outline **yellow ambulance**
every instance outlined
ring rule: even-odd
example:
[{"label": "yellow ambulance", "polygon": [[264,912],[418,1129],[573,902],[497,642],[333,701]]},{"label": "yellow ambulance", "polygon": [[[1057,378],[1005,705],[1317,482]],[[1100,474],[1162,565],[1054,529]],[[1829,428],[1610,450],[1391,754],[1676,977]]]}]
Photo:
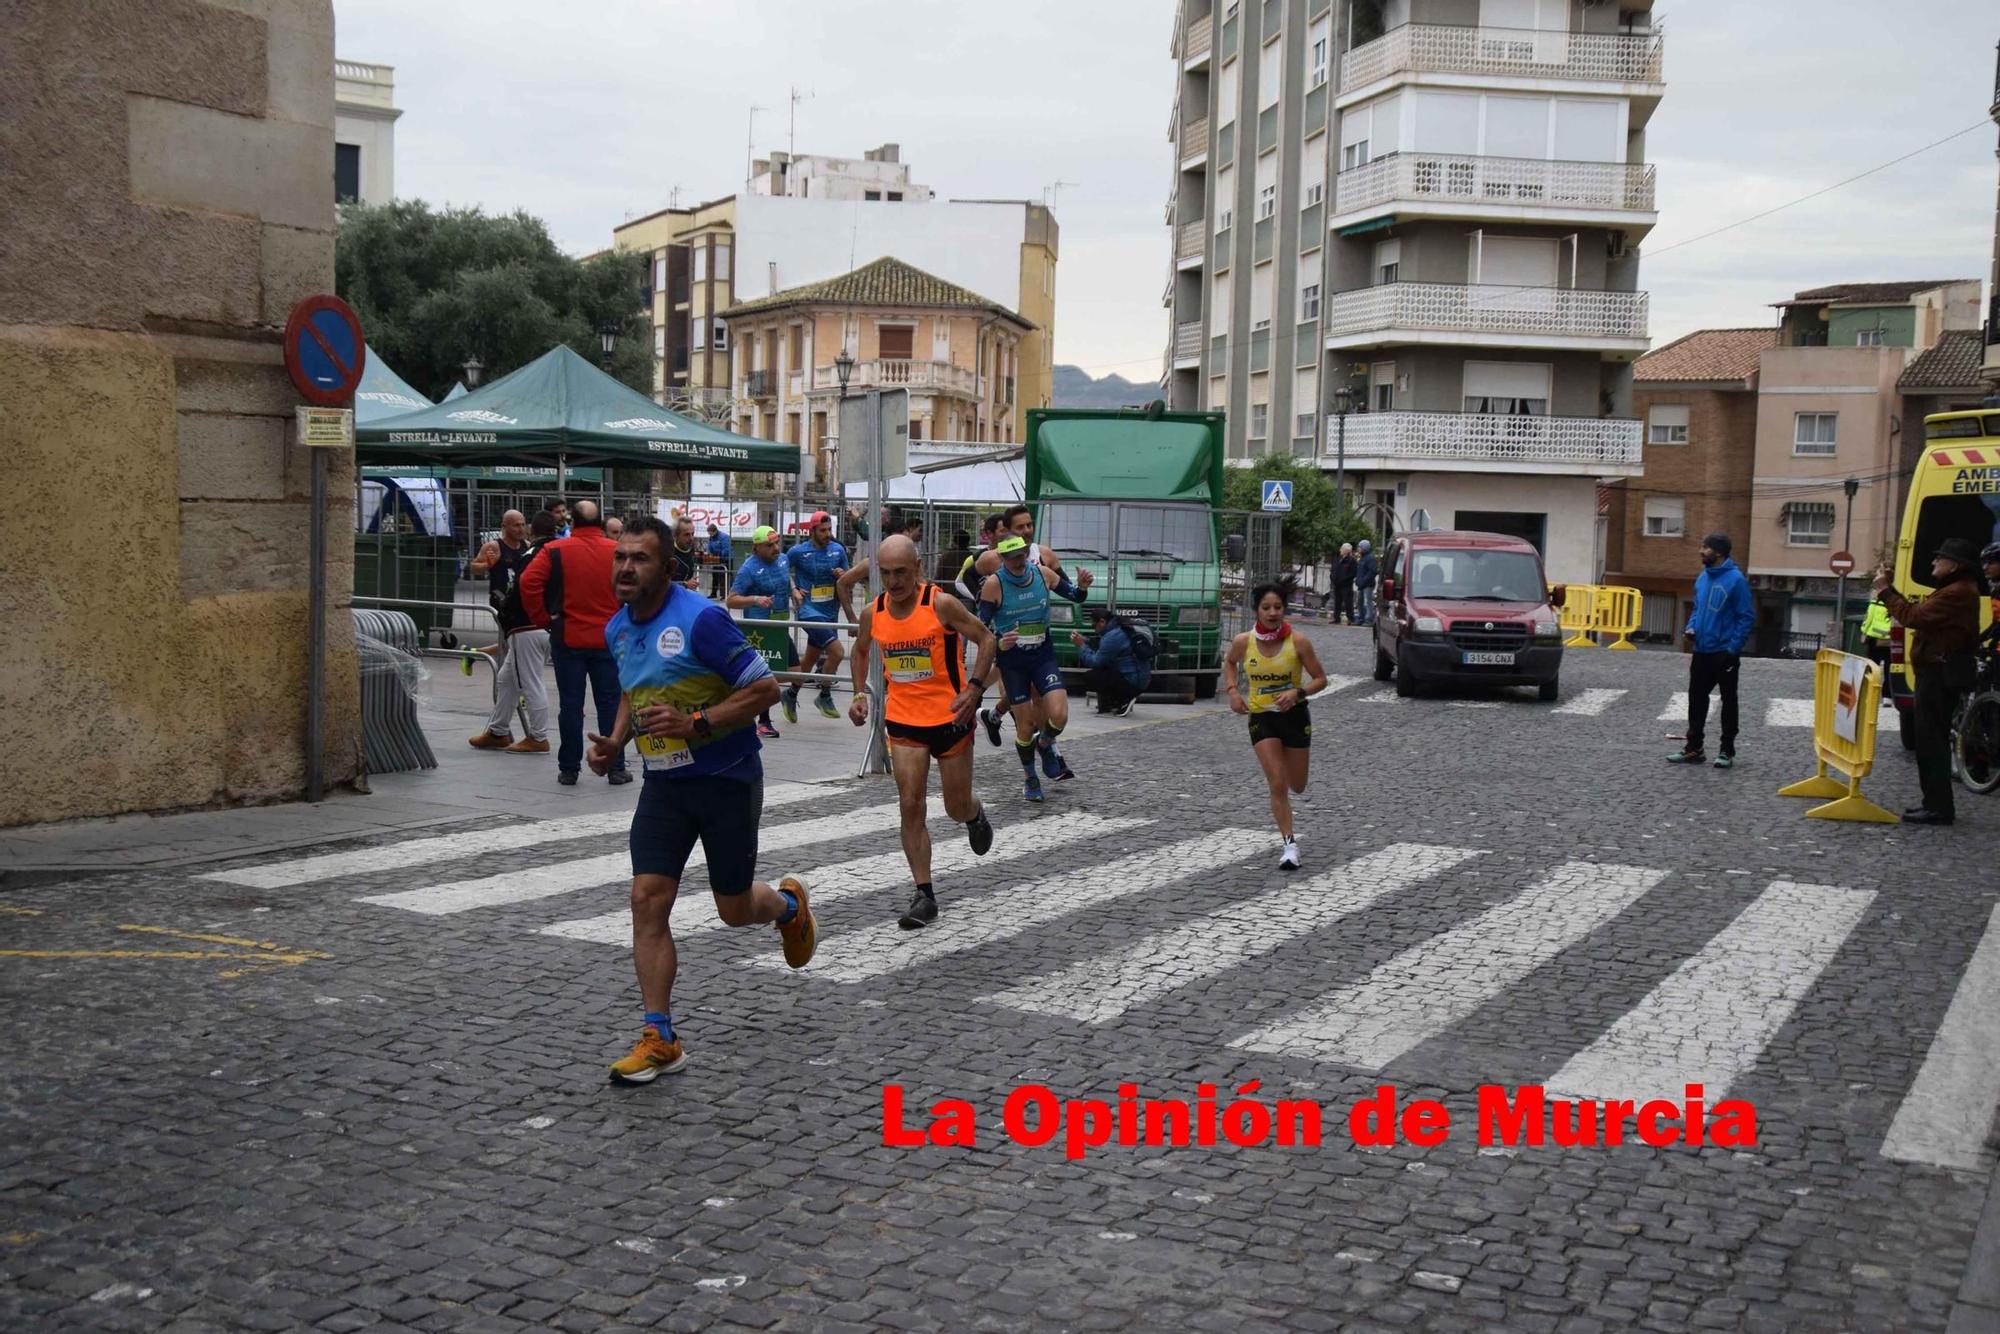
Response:
[{"label": "yellow ambulance", "polygon": [[[1930,575],[1931,556],[1947,538],[1964,538],[1977,550],[2000,539],[2000,408],[1937,413],[1924,419],[1925,447],[1910,479],[1904,516],[1895,548],[1894,587],[1907,597],[1918,598],[1934,590]],[[1915,678],[1909,662],[1912,637],[1899,624],[1892,629],[1890,684],[1906,748],[1915,743],[1910,705]],[[1995,597],[1982,600],[1982,630],[1993,622]]]}]

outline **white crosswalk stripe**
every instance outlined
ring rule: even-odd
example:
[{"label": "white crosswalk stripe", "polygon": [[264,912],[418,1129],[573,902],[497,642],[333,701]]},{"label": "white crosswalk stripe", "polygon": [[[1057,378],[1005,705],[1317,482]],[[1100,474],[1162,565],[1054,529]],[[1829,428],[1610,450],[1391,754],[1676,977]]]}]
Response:
[{"label": "white crosswalk stripe", "polygon": [[1881,1149],[1885,1157],[1961,1169],[1980,1169],[1992,1165],[1984,1147],[2000,1100],[2000,1061],[1994,1057],[1993,1034],[2000,1029],[2000,907],[1995,907],[1914,1082],[1897,1111]]},{"label": "white crosswalk stripe", "polygon": [[[357,901],[434,916],[450,915],[475,909],[524,903],[631,879],[630,851],[623,847],[613,854],[514,870],[498,875],[361,898]],[[896,804],[890,803],[764,829],[759,836],[759,854],[894,828],[900,822]],[[698,845],[688,861],[687,874],[705,865],[705,855]]]},{"label": "white crosswalk stripe", "polygon": [[982,998],[989,1003],[1100,1024],[1114,1020],[1133,1008],[1278,949],[1296,939],[1319,933],[1334,923],[1408,887],[1441,874],[1478,854],[1473,850],[1420,844],[1398,844],[1358,859],[1334,871],[1237,903],[1178,928],[1144,937],[1109,957],[1099,956]]},{"label": "white crosswalk stripe", "polygon": [[[1080,813],[1058,820],[1035,821],[1035,828],[1003,827],[997,830],[995,843],[984,858],[976,856],[963,840],[963,827],[953,822],[933,832],[932,874],[935,879],[975,867],[983,867],[1038,855],[1073,842],[1139,827],[1149,822],[1140,818],[1109,818]],[[816,912],[829,903],[883,889],[885,882],[903,892],[910,889],[907,860],[901,849],[800,872]],[[541,928],[541,933],[597,943],[630,946],[632,939],[632,921],[628,908],[593,917],[559,922]],[[697,895],[677,898],[672,930],[677,940],[723,927],[710,906]]]},{"label": "white crosswalk stripe", "polygon": [[1778,698],[1768,701],[1765,716],[1765,725],[1769,727],[1800,727],[1809,728],[1814,725],[1814,703],[1813,699]]},{"label": "white crosswalk stripe", "polygon": [[1586,688],[1550,712],[1558,715],[1599,716],[1629,692],[1624,689],[1596,688]]},{"label": "white crosswalk stripe", "polygon": [[1378,1069],[1471,1014],[1580,939],[1605,924],[1666,877],[1666,872],[1638,867],[1572,862],[1557,867],[1525,892],[1395,957],[1358,983],[1232,1042],[1230,1046]]},{"label": "white crosswalk stripe", "polygon": [[1778,880],[1765,889],[1756,900],[1549,1081],[1549,1092],[1569,1096],[1681,1100],[1686,1084],[1701,1083],[1711,1104],[1750,1068],[1861,920],[1875,896],[1873,892]]},{"label": "white crosswalk stripe", "polygon": [[[1206,834],[1083,869],[1063,868],[946,906],[938,924],[917,932],[904,931],[891,922],[839,936],[808,968],[809,975],[849,983],[916,966],[1008,938],[1131,895],[1159,892],[1176,881],[1213,872],[1254,855],[1276,853],[1276,836],[1269,831],[1233,829]],[[761,967],[784,967],[782,957],[762,954],[750,961]]]},{"label": "white crosswalk stripe", "polygon": [[1665,708],[1658,716],[1658,721],[1677,721],[1685,723],[1688,717],[1689,695],[1684,691],[1672,692]]},{"label": "white crosswalk stripe", "polygon": [[[202,879],[261,889],[275,889],[533,847],[563,840],[622,835],[630,828],[632,813],[628,810],[546,820],[410,840],[354,850],[258,864],[203,874]],[[764,803],[767,810],[829,796],[828,790],[808,785],[790,784],[766,789]]]},{"label": "white crosswalk stripe", "polygon": [[1328,686],[1314,699],[1321,698],[1365,683],[1370,678],[1333,674],[1327,674]]}]

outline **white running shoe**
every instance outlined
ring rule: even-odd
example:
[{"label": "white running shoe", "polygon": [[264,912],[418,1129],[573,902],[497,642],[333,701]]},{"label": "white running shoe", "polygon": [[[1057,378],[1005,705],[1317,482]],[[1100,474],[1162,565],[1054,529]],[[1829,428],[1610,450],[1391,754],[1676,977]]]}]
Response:
[{"label": "white running shoe", "polygon": [[1300,853],[1296,840],[1286,839],[1283,843],[1279,865],[1281,870],[1297,870],[1300,865]]}]

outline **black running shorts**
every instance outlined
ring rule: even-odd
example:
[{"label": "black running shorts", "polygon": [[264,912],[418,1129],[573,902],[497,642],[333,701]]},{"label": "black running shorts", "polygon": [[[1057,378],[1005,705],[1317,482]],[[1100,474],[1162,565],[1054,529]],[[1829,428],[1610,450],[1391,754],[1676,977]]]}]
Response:
[{"label": "black running shorts", "polygon": [[679,881],[697,840],[705,851],[710,886],[714,895],[731,896],[748,892],[754,878],[763,793],[762,778],[749,782],[716,774],[681,777],[649,774],[645,779],[629,833],[633,875],[662,875]]},{"label": "black running shorts", "polygon": [[1308,707],[1302,702],[1285,711],[1252,713],[1249,718],[1249,733],[1253,746],[1262,741],[1276,739],[1287,749],[1310,749],[1312,728]]},{"label": "black running shorts", "polygon": [[954,721],[947,724],[929,726],[906,724],[890,721],[885,724],[886,733],[891,744],[923,748],[928,749],[934,758],[948,758],[965,752],[974,734],[974,725]]}]

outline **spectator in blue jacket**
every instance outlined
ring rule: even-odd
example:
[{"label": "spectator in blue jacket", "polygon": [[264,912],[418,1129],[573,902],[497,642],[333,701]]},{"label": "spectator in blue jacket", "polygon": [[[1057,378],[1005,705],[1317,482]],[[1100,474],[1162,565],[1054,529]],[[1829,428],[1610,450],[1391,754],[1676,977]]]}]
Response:
[{"label": "spectator in blue jacket", "polygon": [[1704,569],[1695,581],[1692,612],[1684,632],[1692,651],[1688,694],[1689,718],[1683,749],[1668,756],[1668,763],[1695,765],[1705,762],[1704,735],[1710,690],[1721,689],[1721,746],[1714,767],[1733,768],[1738,727],[1738,691],[1740,656],[1755,626],[1755,610],[1749,582],[1731,558],[1732,545],[1729,536],[1716,532],[1703,539],[1700,556]]},{"label": "spectator in blue jacket", "polygon": [[1358,544],[1355,577],[1355,601],[1353,624],[1372,624],[1374,617],[1374,595],[1380,566],[1368,540],[1363,540]]},{"label": "spectator in blue jacket", "polygon": [[704,559],[711,564],[710,597],[717,600],[724,599],[729,589],[730,566],[732,555],[731,537],[713,524],[709,524]]},{"label": "spectator in blue jacket", "polygon": [[1150,684],[1151,666],[1137,656],[1130,635],[1108,608],[1101,605],[1090,609],[1098,645],[1093,651],[1081,634],[1072,631],[1071,640],[1078,650],[1078,662],[1090,670],[1087,687],[1098,694],[1097,712],[1125,716],[1129,714],[1134,701]]}]

